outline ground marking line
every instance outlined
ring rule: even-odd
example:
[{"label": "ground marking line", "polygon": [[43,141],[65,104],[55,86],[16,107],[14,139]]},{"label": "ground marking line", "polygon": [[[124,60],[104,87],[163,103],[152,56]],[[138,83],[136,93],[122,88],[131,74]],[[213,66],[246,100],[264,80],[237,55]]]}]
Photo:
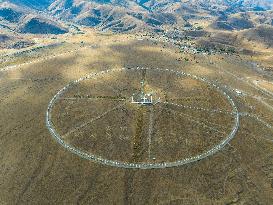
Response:
[{"label": "ground marking line", "polygon": [[[170,108],[162,108],[165,109],[172,111],[174,114],[177,114],[181,116],[181,117],[185,116],[188,117],[188,120],[195,122],[198,124],[200,124],[210,129],[222,134],[226,134],[228,133],[219,130],[215,128],[205,124],[205,123],[198,120],[195,120],[197,119],[193,117],[184,113],[177,113],[173,110]],[[189,119],[190,118],[192,119]]]},{"label": "ground marking line", "polygon": [[153,128],[154,118],[153,114],[154,116],[154,111],[153,107],[150,108],[149,123],[148,138],[148,158],[151,159],[151,150],[152,138]]},{"label": "ground marking line", "polygon": [[97,120],[103,117],[109,113],[125,105],[125,103],[123,104],[116,106],[113,108],[109,110],[108,110],[100,115],[94,118],[87,122],[82,124],[79,126],[75,128],[63,135],[63,139],[64,138],[69,135],[78,130],[79,129],[80,129]]}]

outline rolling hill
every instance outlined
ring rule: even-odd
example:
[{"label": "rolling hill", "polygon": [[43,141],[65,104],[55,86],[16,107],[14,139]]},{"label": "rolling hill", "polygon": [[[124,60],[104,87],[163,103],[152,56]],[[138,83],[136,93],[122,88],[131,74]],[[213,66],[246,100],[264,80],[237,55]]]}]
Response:
[{"label": "rolling hill", "polygon": [[[270,10],[273,4],[271,0],[262,0],[258,1],[248,0],[225,1],[215,0],[196,0],[192,1],[164,0],[157,1],[147,0],[137,0],[133,1],[125,0],[120,1],[116,0],[94,0],[90,1],[82,0],[59,0],[55,1],[49,0],[36,1],[30,0],[10,0],[9,3],[14,3],[19,7],[28,8],[39,12],[44,17],[48,15],[54,16],[60,19],[91,27],[95,27],[101,30],[110,30],[116,32],[127,32],[147,30],[148,31],[161,31],[165,27],[176,27],[181,28],[188,24],[188,20],[197,19],[208,18],[214,23],[212,27],[216,29],[231,30],[235,29],[238,30],[253,28],[253,23],[245,17],[231,17],[234,13],[252,11],[257,12]],[[6,14],[4,18],[12,18],[11,21],[18,21],[22,15],[22,13],[10,8],[6,8],[1,12]],[[56,25],[50,25],[46,32],[52,30],[53,33],[64,33],[63,28],[56,29]],[[38,25],[41,24],[45,26],[41,21],[37,22],[34,18],[32,22]]]}]

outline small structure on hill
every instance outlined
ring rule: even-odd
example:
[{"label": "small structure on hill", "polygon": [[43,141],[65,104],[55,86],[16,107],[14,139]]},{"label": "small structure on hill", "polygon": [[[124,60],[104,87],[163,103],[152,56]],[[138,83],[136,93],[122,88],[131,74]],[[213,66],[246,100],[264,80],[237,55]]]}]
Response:
[{"label": "small structure on hill", "polygon": [[141,84],[141,89],[140,93],[134,94],[133,95],[131,98],[131,103],[135,104],[148,105],[152,105],[153,103],[153,94],[151,93],[145,93],[145,88],[144,90],[145,83],[142,79]]}]

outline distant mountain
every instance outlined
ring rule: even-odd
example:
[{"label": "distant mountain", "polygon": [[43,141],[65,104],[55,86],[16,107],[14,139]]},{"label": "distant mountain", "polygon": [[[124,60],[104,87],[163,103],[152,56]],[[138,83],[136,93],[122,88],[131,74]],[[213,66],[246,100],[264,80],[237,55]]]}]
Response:
[{"label": "distant mountain", "polygon": [[[196,18],[205,18],[216,19],[211,27],[215,29],[232,30],[238,30],[247,29],[255,27],[254,23],[250,20],[243,16],[237,17],[228,17],[235,13],[250,11],[265,11],[273,8],[273,0],[182,0],[93,0],[18,0],[7,1],[25,9],[28,8],[35,12],[39,11],[40,17],[35,16],[33,20],[25,22],[21,22],[21,24],[26,24],[24,28],[20,26],[22,32],[38,31],[40,29],[31,29],[42,25],[46,28],[41,32],[62,33],[67,31],[59,25],[48,18],[49,16],[53,16],[63,20],[68,21],[87,26],[94,27],[103,30],[110,30],[116,32],[128,32],[145,30],[159,32],[167,28],[182,28],[186,25],[189,25],[189,20]],[[6,21],[17,22],[20,20],[30,18],[22,18],[22,12],[9,8],[3,8],[0,14]]]},{"label": "distant mountain", "polygon": [[22,23],[19,28],[19,31],[23,33],[42,34],[62,34],[67,33],[68,30],[64,28],[60,25],[50,20],[36,16],[29,15],[22,19]]},{"label": "distant mountain", "polygon": [[[57,0],[58,4],[63,4],[67,8],[71,7],[75,3],[81,4],[85,2],[100,4],[109,4],[113,6],[129,7],[134,6],[138,6],[143,8],[146,10],[155,10],[160,9],[173,4],[193,5],[205,7],[213,7],[222,6],[235,8],[236,7],[253,7],[251,8],[259,7],[268,8],[272,6],[273,0],[190,0],[192,1],[184,0],[156,0],[158,1],[152,0]],[[8,1],[17,5],[23,5],[34,8],[38,7],[42,8],[46,8],[50,5],[57,1],[51,0],[38,0],[40,1],[32,0],[8,0]]]},{"label": "distant mountain", "polygon": [[5,2],[6,3],[0,4],[0,28],[2,27],[7,29],[11,31],[14,31],[23,33],[46,34],[62,34],[68,32],[68,30],[63,26],[59,23],[55,21],[50,17],[44,15],[34,10],[27,7],[17,5]]},{"label": "distant mountain", "polygon": [[38,9],[43,10],[48,8],[48,6],[49,6],[55,1],[53,0],[10,0],[6,1],[9,2],[19,6],[24,6],[34,9]]},{"label": "distant mountain", "polygon": [[[170,0],[160,0],[156,1],[152,0],[137,0],[133,1],[125,0],[95,0],[91,1],[79,0],[57,0],[48,7],[48,9],[53,15],[79,23],[88,26],[95,26],[103,30],[121,31],[140,30],[144,28],[148,30],[160,31],[164,26],[180,27],[180,28],[187,24],[187,20],[196,16],[218,16],[231,14],[248,11],[262,11],[272,9],[272,0],[262,0],[258,1],[250,0],[195,0],[188,1]],[[249,28],[253,27],[252,23],[243,18],[233,18],[228,21],[226,26],[230,26],[235,29]]]},{"label": "distant mountain", "polygon": [[114,1],[110,0],[106,1],[83,1],[61,0],[56,0],[48,9],[53,15],[58,16],[63,19],[68,19],[77,23],[88,26],[94,26],[98,27],[103,30],[110,30],[118,32],[122,32],[141,29],[152,30],[159,29],[160,26],[164,24],[173,24],[177,22],[177,18],[173,15],[169,13],[155,12],[150,12],[147,7],[137,2],[131,1]]}]

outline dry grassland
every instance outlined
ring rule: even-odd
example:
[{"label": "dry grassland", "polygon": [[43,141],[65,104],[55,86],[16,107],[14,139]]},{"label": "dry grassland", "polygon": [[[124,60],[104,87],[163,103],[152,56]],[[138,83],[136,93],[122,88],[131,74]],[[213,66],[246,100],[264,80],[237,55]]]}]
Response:
[{"label": "dry grassland", "polygon": [[[260,80],[265,78],[249,67],[245,60],[241,60],[238,56],[225,56],[217,55],[211,56],[180,54],[171,46],[164,48],[158,46],[147,40],[141,41],[134,40],[132,36],[120,35],[104,35],[87,31],[86,36],[66,37],[69,42],[55,52],[67,51],[71,44],[80,49],[82,39],[88,47],[66,55],[19,67],[10,71],[0,72],[0,198],[1,204],[136,204],[266,204],[273,204],[273,131],[252,117],[244,116],[240,117],[240,127],[236,136],[225,148],[213,156],[192,164],[174,168],[151,170],[138,170],[114,168],[82,159],[64,149],[52,138],[45,125],[45,115],[48,104],[55,93],[71,81],[93,72],[114,68],[140,66],[155,68],[169,68],[199,75],[221,85],[234,99],[240,112],[248,111],[258,116],[269,124],[273,125],[273,111],[260,100],[273,107],[272,96],[264,93],[247,79]],[[141,108],[135,111],[125,112],[115,112],[106,119],[107,123],[116,122],[117,128],[103,129],[105,121],[99,121],[94,125],[87,127],[85,131],[92,134],[94,129],[103,130],[101,135],[93,136],[92,140],[79,133],[78,138],[67,136],[67,140],[76,145],[81,145],[83,149],[96,149],[97,153],[113,156],[122,160],[143,161],[147,155],[145,139],[147,134],[143,132],[150,110]],[[193,152],[197,152],[210,145],[207,140],[197,140],[186,135],[187,130],[191,130],[189,124],[190,117],[180,116],[162,108],[163,116],[155,116],[155,132],[161,133],[153,152],[165,161]],[[61,118],[53,123],[65,133],[82,120],[98,113],[110,102],[112,107],[117,101],[106,101],[104,105],[100,103],[89,105],[85,101],[70,102],[63,100],[55,107],[63,112],[56,112],[56,119]],[[215,96],[215,101],[205,102],[206,96],[216,95],[205,87],[203,95],[194,97],[206,106],[228,106],[223,104],[220,97]],[[135,126],[122,132],[118,138],[112,138],[118,127],[127,123]],[[184,79],[187,84],[184,88],[188,96],[192,97],[193,93],[186,91],[198,86],[198,82],[192,83],[190,79]],[[203,114],[183,111],[182,113],[205,121],[210,116]],[[222,117],[214,116],[215,122],[228,125],[229,116]],[[117,120],[130,115],[135,117],[132,122]],[[240,89],[249,95],[238,95],[232,89]],[[160,76],[155,76],[154,88],[161,81]],[[189,62],[176,60],[182,57],[190,58]],[[80,104],[88,109],[88,113],[78,108]],[[207,131],[200,126],[198,136]],[[129,143],[128,135],[133,136],[133,145]],[[205,135],[217,141],[219,136]],[[82,92],[87,93],[86,86],[82,86]],[[179,139],[176,133],[185,133]],[[69,112],[74,105],[74,114]],[[125,89],[120,95],[129,93]],[[99,136],[105,136],[104,140],[99,139]],[[95,86],[104,86],[103,82]],[[225,132],[226,128],[218,128]],[[133,81],[131,85],[138,84]],[[15,58],[12,63],[17,63]],[[18,58],[18,63],[23,61]],[[174,149],[179,149],[175,154]],[[262,88],[268,89],[267,85]],[[166,135],[170,136],[167,140]]]}]

